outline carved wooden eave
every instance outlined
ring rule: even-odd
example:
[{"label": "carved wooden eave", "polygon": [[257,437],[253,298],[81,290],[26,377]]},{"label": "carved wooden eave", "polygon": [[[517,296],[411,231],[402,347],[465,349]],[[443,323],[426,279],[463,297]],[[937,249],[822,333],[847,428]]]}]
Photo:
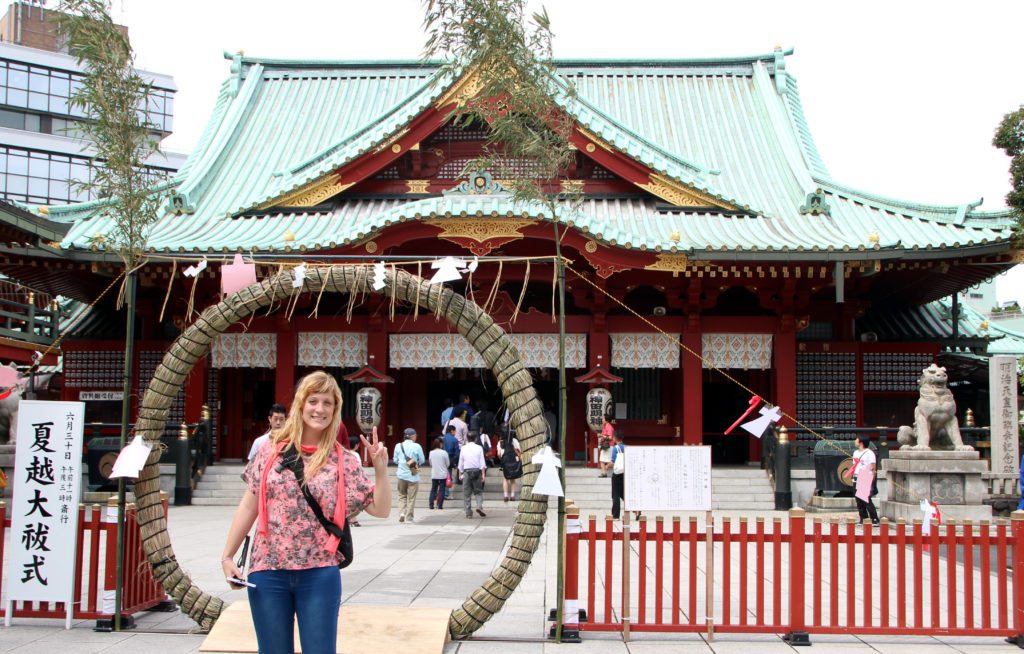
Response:
[{"label": "carved wooden eave", "polygon": [[468,249],[477,256],[486,256],[494,249],[506,243],[524,238],[522,229],[534,224],[534,220],[510,218],[432,218],[423,221],[427,224],[439,228],[438,238],[450,241]]},{"label": "carved wooden eave", "polygon": [[612,374],[599,367],[597,367],[580,376],[575,377],[575,382],[593,385],[616,383],[622,382],[623,378]]},{"label": "carved wooden eave", "polygon": [[394,378],[379,371],[372,366],[366,365],[360,369],[343,377],[343,380],[350,382],[375,384],[394,383]]},{"label": "carved wooden eave", "polygon": [[312,207],[317,206],[354,185],[354,182],[342,183],[336,174],[316,180],[281,197],[260,205],[259,209],[266,209],[274,206],[293,207]]},{"label": "carved wooden eave", "polygon": [[739,208],[700,190],[664,176],[637,162],[611,144],[585,128],[577,126],[576,131],[583,141],[574,144],[601,165],[621,177],[659,198],[676,206],[699,207],[712,207],[733,211]]}]

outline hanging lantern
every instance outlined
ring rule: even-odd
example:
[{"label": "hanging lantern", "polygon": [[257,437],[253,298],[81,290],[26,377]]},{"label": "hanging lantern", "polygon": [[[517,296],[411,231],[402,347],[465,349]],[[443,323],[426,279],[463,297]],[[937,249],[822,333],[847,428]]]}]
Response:
[{"label": "hanging lantern", "polygon": [[356,411],[357,423],[361,431],[365,434],[370,434],[375,426],[379,425],[381,421],[382,409],[382,396],[380,391],[374,387],[369,386],[359,389],[356,395]]},{"label": "hanging lantern", "polygon": [[599,433],[603,425],[603,417],[611,411],[612,395],[608,389],[602,388],[591,388],[586,395],[586,402],[587,422],[592,431]]}]

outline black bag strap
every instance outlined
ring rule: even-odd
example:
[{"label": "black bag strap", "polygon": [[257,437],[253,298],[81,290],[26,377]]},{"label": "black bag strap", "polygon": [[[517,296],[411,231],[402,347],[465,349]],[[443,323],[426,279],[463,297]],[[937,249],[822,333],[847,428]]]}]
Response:
[{"label": "black bag strap", "polygon": [[[331,535],[341,539],[344,530],[326,518],[319,503],[313,496],[308,487],[304,482],[304,464],[301,457],[292,444],[283,454],[282,465],[292,471],[295,476],[304,497],[317,519]],[[338,465],[343,466],[343,462],[339,460]]]}]

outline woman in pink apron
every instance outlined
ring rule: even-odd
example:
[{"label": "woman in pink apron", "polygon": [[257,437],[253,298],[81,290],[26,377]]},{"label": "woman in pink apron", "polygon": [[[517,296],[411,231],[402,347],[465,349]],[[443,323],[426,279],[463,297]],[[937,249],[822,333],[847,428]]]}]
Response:
[{"label": "woman in pink apron", "polygon": [[872,500],[872,492],[876,471],[876,457],[874,451],[869,448],[870,441],[867,435],[862,434],[857,436],[856,443],[858,450],[853,456],[854,464],[851,469],[855,485],[855,496],[861,523],[870,518],[874,526],[880,524],[877,512]]}]

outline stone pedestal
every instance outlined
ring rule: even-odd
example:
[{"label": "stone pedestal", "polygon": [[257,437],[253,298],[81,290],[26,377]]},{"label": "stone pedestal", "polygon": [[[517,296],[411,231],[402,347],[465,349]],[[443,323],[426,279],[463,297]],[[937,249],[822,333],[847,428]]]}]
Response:
[{"label": "stone pedestal", "polygon": [[806,511],[810,513],[816,513],[857,512],[856,503],[854,497],[830,497],[819,495],[813,495],[806,507]]},{"label": "stone pedestal", "polygon": [[930,499],[939,505],[943,518],[968,519],[975,521],[992,519],[991,507],[982,503],[986,490],[981,474],[989,471],[987,461],[981,460],[978,451],[902,450],[891,451],[889,457],[881,462],[890,482],[887,486],[886,498],[881,502],[880,515],[893,520],[904,519],[909,523],[924,516],[920,509],[920,499]]}]

